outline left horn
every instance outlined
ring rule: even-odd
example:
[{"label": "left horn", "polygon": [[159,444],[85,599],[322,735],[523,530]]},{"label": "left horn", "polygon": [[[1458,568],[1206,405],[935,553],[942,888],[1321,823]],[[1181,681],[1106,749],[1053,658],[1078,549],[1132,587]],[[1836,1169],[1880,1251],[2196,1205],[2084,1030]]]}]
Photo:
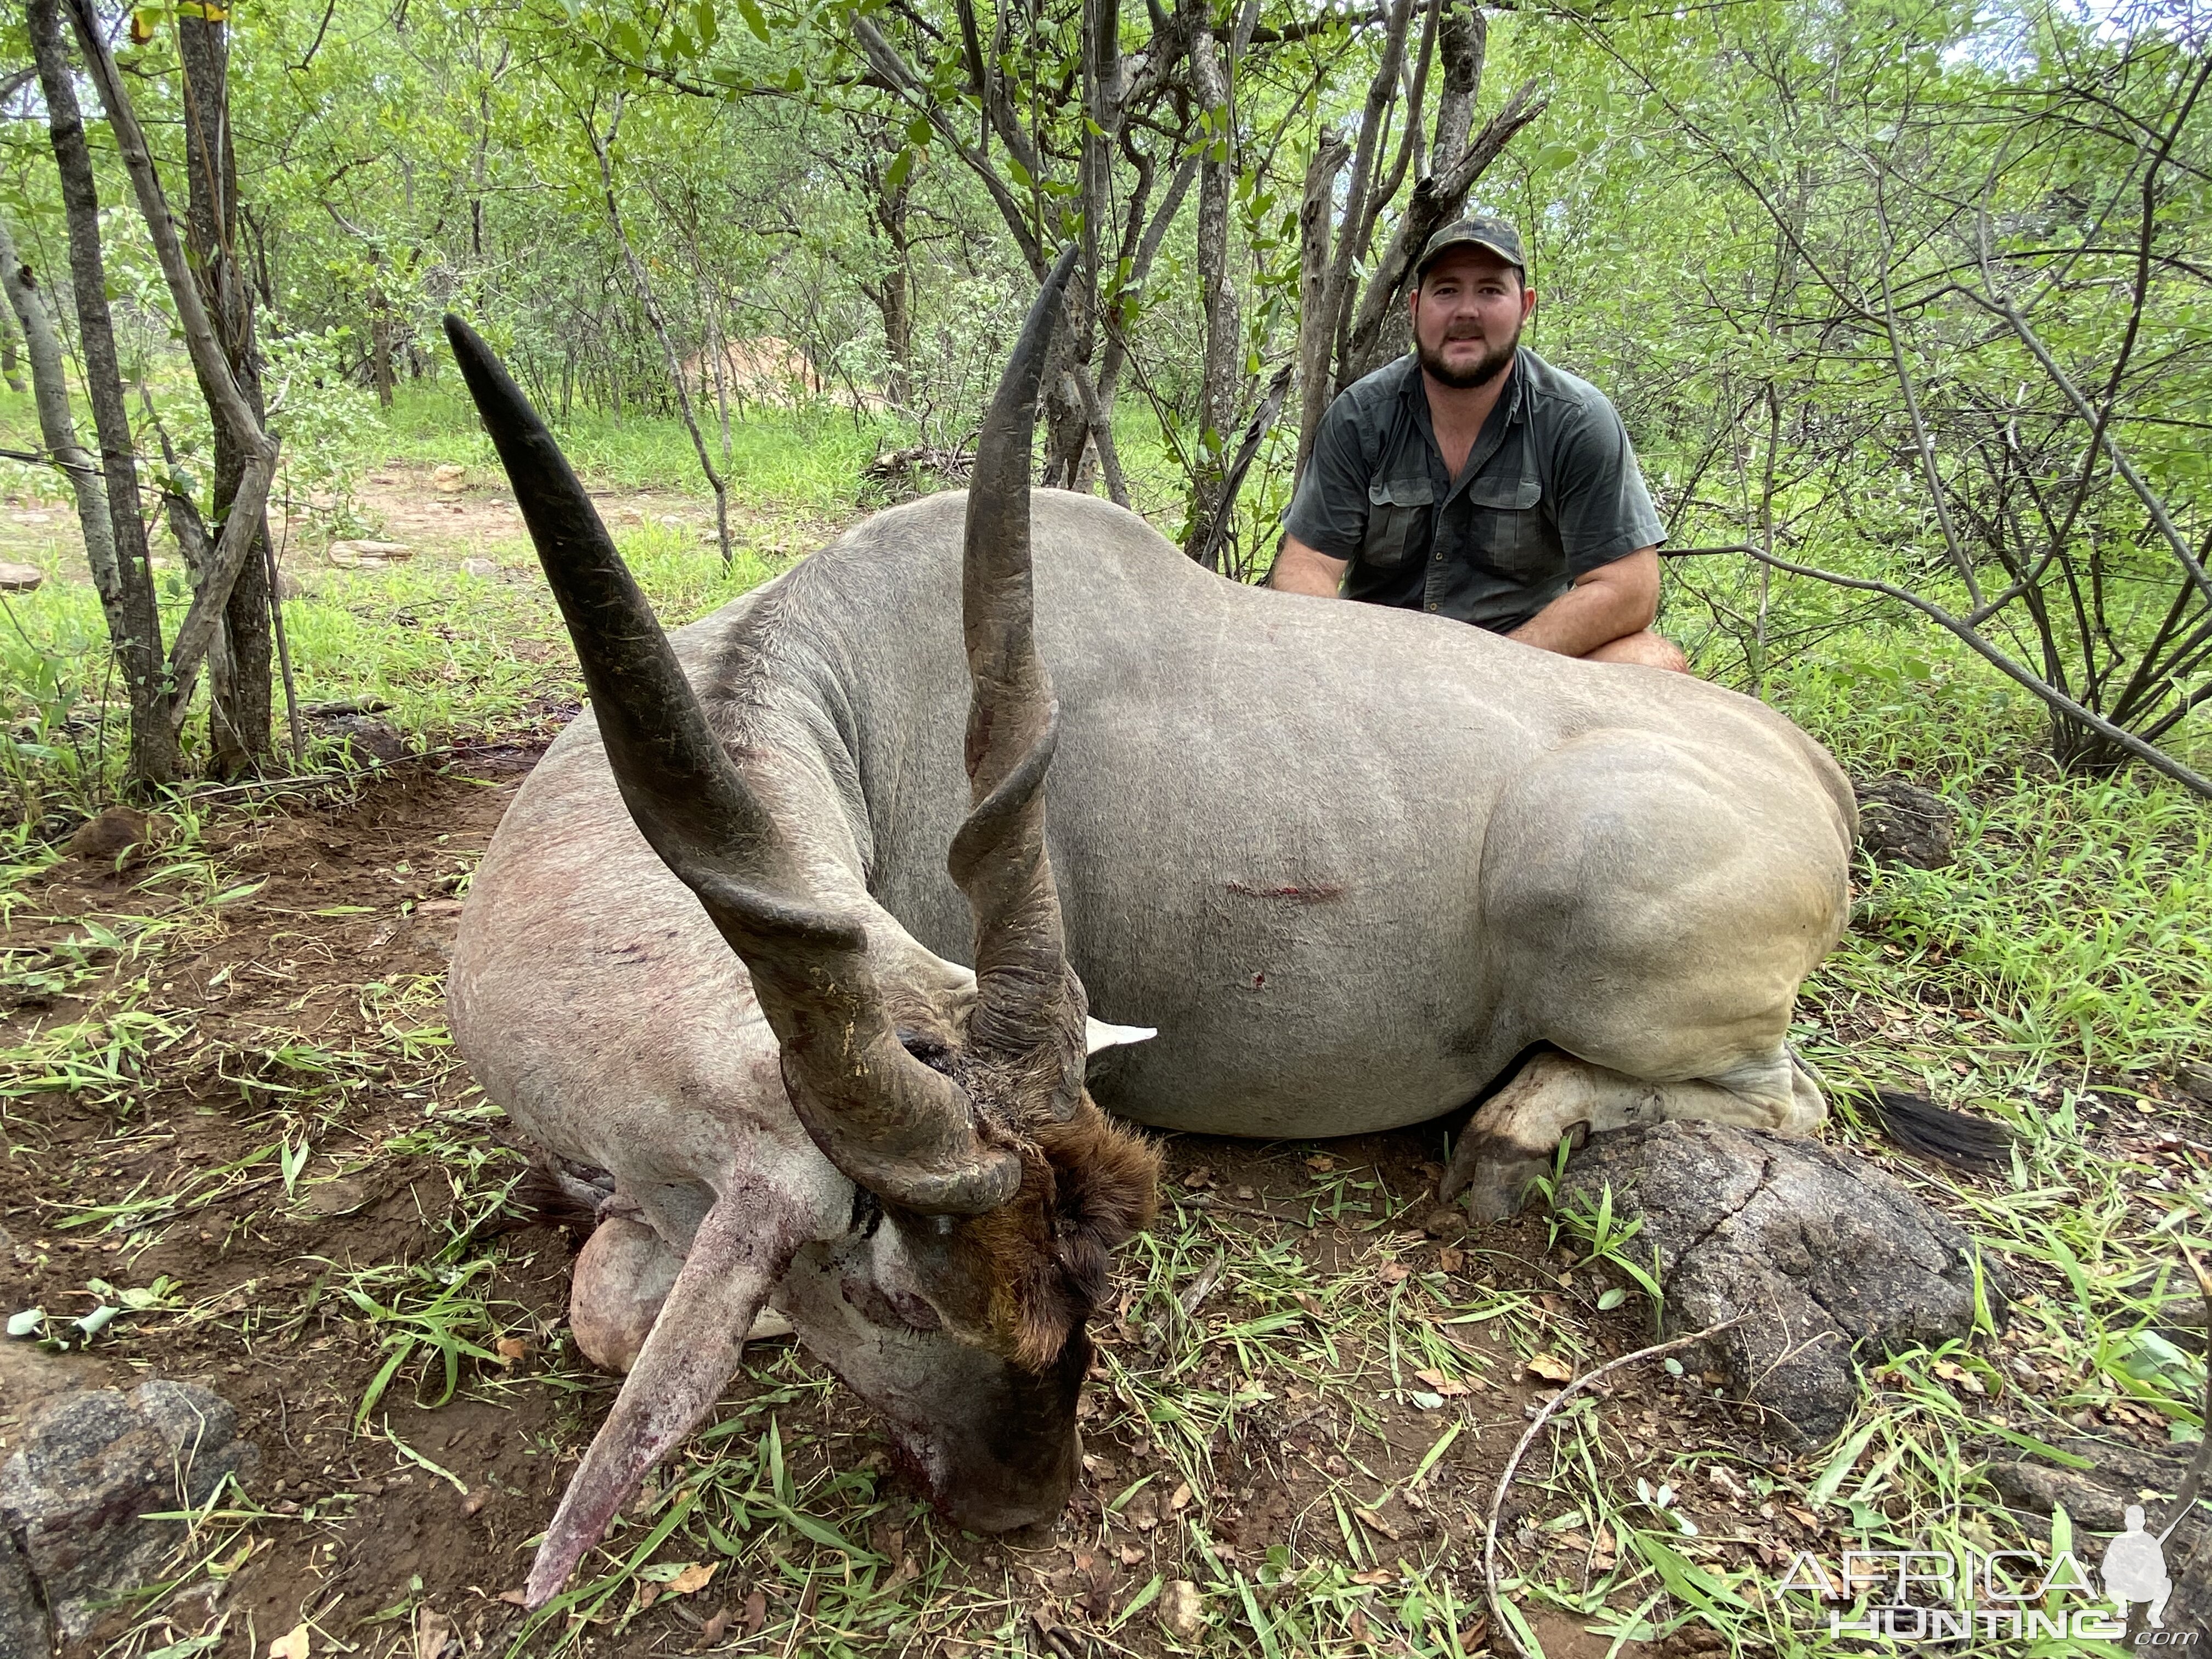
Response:
[{"label": "left horn", "polygon": [[1035,642],[1030,484],[1035,413],[1054,326],[1077,254],[1073,244],[1063,251],[1034,301],[981,428],[969,495],[963,544],[963,627],[972,689],[965,754],[972,810],[951,843],[947,868],[968,899],[975,922],[977,1000],[968,1041],[972,1053],[1016,1066],[1048,1091],[1048,1115],[1056,1121],[1073,1115],[1083,1091],[1086,1010],[1083,989],[1067,964],[1060,908],[1046,847],[1043,783],[1056,744],[1058,709]]},{"label": "left horn", "polygon": [[905,1051],[871,959],[862,921],[824,907],[810,886],[802,854],[715,738],[669,642],[549,430],[485,343],[457,318],[446,327],[466,383],[501,459],[574,643],[610,764],[629,814],[662,861],[690,889],[722,937],[744,963],[778,1043],[795,1111],[820,1150],[846,1176],[887,1200],[929,1213],[980,1214],[1002,1205],[1018,1188],[1022,1166],[1014,1152],[982,1137],[966,1092]]}]

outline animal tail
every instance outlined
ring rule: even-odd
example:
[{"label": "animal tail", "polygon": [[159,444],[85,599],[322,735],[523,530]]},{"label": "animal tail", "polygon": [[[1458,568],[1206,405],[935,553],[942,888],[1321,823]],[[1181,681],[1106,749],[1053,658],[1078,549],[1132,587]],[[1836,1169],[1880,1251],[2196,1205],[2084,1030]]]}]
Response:
[{"label": "animal tail", "polygon": [[1883,1089],[1874,1096],[1873,1115],[1881,1131],[1905,1150],[1972,1173],[1984,1173],[2006,1167],[2016,1137],[2004,1125],[1937,1105],[1925,1096]]},{"label": "animal tail", "polygon": [[745,1336],[800,1241],[772,1224],[763,1230],[755,1201],[738,1206],[727,1194],[716,1201],[696,1231],[692,1248],[611,1410],[572,1479],[532,1563],[525,1591],[526,1607],[535,1611],[553,1598],[653,1466],[684,1437],[714,1404],[738,1368]]}]

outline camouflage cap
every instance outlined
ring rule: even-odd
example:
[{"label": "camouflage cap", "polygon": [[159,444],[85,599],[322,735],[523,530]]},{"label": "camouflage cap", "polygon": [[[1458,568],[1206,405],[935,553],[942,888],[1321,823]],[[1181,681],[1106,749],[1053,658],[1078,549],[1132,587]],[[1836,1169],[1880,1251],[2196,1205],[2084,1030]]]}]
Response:
[{"label": "camouflage cap", "polygon": [[1478,247],[1492,252],[1526,274],[1526,260],[1522,241],[1516,229],[1501,219],[1484,216],[1461,219],[1438,230],[1427,242],[1416,265],[1414,274],[1417,283],[1424,278],[1428,269],[1446,252],[1459,247]]}]

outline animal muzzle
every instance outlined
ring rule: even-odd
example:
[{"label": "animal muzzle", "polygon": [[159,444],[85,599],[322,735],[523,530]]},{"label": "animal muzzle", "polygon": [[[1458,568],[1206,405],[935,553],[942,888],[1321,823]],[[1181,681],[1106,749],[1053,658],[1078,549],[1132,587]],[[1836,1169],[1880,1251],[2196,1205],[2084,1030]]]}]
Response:
[{"label": "animal muzzle", "polygon": [[1086,1336],[1078,1331],[1048,1370],[1036,1375],[1000,1364],[950,1413],[930,1424],[922,1434],[898,1433],[902,1458],[937,1509],[951,1522],[974,1532],[996,1534],[1055,1521],[1064,1509],[1080,1468],[1081,1450],[1075,1410],[1093,1350]]}]

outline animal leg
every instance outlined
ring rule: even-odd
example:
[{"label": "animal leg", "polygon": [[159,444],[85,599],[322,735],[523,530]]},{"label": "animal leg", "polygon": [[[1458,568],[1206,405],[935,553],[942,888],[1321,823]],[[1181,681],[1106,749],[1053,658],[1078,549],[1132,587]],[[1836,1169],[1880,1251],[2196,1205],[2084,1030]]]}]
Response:
[{"label": "animal leg", "polygon": [[[605,1214],[576,1259],[572,1273],[569,1323],[579,1349],[595,1367],[617,1374],[630,1372],[683,1267],[684,1259],[664,1242],[651,1225],[635,1215],[616,1212]],[[756,1318],[746,1340],[764,1340],[792,1334],[790,1322],[771,1309],[763,1309]]]},{"label": "animal leg", "polygon": [[1466,1189],[1470,1218],[1480,1224],[1501,1219],[1516,1212],[1528,1182],[1545,1171],[1562,1136],[1572,1134],[1577,1146],[1588,1134],[1668,1119],[1699,1119],[1802,1135],[1813,1133],[1826,1118],[1826,1104],[1816,1083],[1784,1049],[1711,1079],[1662,1082],[1637,1078],[1554,1051],[1540,1054],[1476,1112],[1456,1147],[1439,1192],[1446,1200]]},{"label": "animal leg", "polygon": [[713,1404],[738,1368],[746,1333],[803,1240],[804,1229],[793,1217],[763,1204],[757,1191],[719,1197],[701,1225],[611,1411],[573,1477],[535,1558],[526,1589],[526,1606],[535,1610],[553,1597],[653,1465],[689,1433]]}]

